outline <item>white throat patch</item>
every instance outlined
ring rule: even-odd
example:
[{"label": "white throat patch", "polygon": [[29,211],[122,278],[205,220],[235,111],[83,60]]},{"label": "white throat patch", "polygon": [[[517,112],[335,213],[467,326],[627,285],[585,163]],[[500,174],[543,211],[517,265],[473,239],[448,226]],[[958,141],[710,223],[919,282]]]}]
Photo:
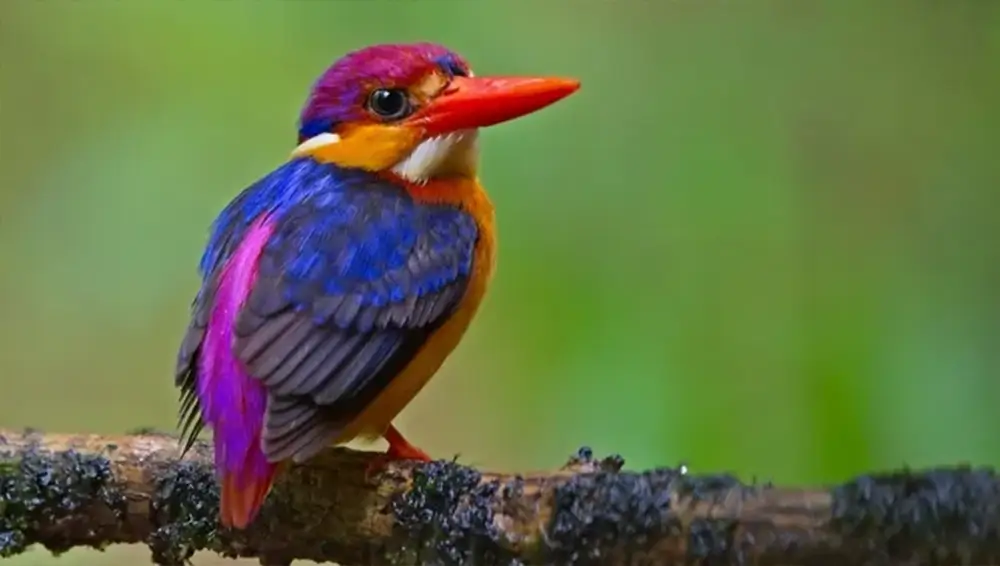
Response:
[{"label": "white throat patch", "polygon": [[478,130],[461,130],[425,140],[418,145],[409,155],[392,168],[393,172],[404,179],[417,183],[425,183],[432,178],[441,174],[459,172],[466,172],[474,170],[478,150],[477,146]]}]

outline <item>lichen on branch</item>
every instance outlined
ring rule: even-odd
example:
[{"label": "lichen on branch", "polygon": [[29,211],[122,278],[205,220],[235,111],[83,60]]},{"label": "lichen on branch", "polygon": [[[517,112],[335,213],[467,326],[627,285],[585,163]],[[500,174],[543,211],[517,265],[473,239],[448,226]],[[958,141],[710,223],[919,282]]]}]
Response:
[{"label": "lichen on branch", "polygon": [[195,551],[210,550],[227,557],[259,557],[267,565],[289,564],[294,558],[350,565],[380,564],[485,565],[697,564],[826,565],[857,564],[1000,564],[1000,482],[993,470],[956,468],[868,475],[828,489],[805,489],[743,484],[731,475],[689,475],[682,467],[636,472],[624,471],[619,457],[597,460],[584,448],[562,468],[548,472],[518,475],[488,474],[451,461],[392,465],[376,479],[364,477],[371,454],[336,447],[280,476],[258,519],[244,532],[223,529],[217,522],[218,496],[209,446],[201,444],[180,460],[176,438],[150,431],[124,436],[64,435],[0,431],[0,556],[12,556],[37,543],[56,553],[78,546],[101,548],[116,543],[146,543],[156,564],[183,565]]}]

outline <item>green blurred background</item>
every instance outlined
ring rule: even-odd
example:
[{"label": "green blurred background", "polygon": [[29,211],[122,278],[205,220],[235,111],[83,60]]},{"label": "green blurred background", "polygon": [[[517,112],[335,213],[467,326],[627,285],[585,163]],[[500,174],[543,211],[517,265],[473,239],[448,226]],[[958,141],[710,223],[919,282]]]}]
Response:
[{"label": "green blurred background", "polygon": [[[581,444],[623,454],[632,468],[687,462],[694,469],[799,483],[831,482],[868,469],[961,462],[1000,464],[1000,250],[1000,117],[1000,2],[724,3],[685,1],[510,0],[145,2],[7,0],[0,4],[0,353],[3,371],[2,426],[113,433],[141,425],[172,428],[176,407],[172,378],[174,358],[197,282],[195,269],[210,221],[229,198],[282,161],[294,144],[296,115],[313,79],[340,54],[368,43],[431,39],[466,54],[477,73],[552,73],[583,78],[580,94],[543,112],[485,133],[482,176],[497,205],[501,236],[500,267],[493,292],[462,348],[399,420],[402,430],[432,453],[506,471],[554,467]],[[59,564],[143,563],[144,549],[115,548],[104,554],[71,551]],[[11,564],[45,564],[56,561],[40,549]]]}]

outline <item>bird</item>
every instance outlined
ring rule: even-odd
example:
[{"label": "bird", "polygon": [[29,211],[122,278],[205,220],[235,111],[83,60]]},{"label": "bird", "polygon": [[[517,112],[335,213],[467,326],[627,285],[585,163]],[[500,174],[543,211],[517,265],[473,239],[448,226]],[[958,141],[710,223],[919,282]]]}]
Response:
[{"label": "bird", "polygon": [[224,528],[245,529],[255,520],[281,468],[311,459],[325,447],[355,440],[386,439],[389,448],[374,460],[370,471],[395,460],[431,461],[427,453],[411,444],[391,422],[427,383],[459,343],[481,305],[496,267],[495,209],[479,180],[479,130],[530,114],[570,96],[581,87],[578,79],[550,76],[476,76],[463,56],[439,43],[376,44],[347,53],[327,67],[314,84],[299,115],[296,145],[287,160],[243,190],[224,207],[212,224],[199,267],[201,281],[177,355],[175,383],[180,393],[179,424],[184,453],[207,427],[211,431],[219,493],[219,521]]}]

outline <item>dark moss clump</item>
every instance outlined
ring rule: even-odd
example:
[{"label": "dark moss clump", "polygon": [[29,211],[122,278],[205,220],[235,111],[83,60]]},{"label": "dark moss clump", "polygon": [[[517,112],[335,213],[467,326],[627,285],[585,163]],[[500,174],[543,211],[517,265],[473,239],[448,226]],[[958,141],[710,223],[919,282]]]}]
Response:
[{"label": "dark moss clump", "polygon": [[[556,490],[553,516],[547,532],[548,554],[547,563],[580,565],[601,563],[611,553],[643,553],[653,542],[681,534],[682,526],[671,507],[671,496],[685,497],[695,500],[719,500],[737,489],[751,492],[733,475],[690,476],[685,466],[655,470],[643,473],[619,473],[625,461],[617,454],[597,462],[589,448],[583,447],[570,460],[568,465],[595,464],[599,472],[577,475]],[[693,563],[706,564],[725,563],[738,550],[734,542],[735,522],[726,520],[699,520],[688,527],[687,559]]]},{"label": "dark moss clump", "polygon": [[729,519],[698,519],[693,521],[688,528],[686,563],[703,565],[708,566],[712,565],[741,564],[745,563],[741,558],[742,549],[736,544],[737,521]]},{"label": "dark moss clump", "polygon": [[[743,551],[741,541],[737,540],[738,522],[731,519],[698,519],[689,524],[686,549],[686,558],[688,562],[707,565],[720,564],[743,563]],[[687,474],[685,466],[680,466],[684,472],[678,479],[673,488],[677,496],[689,498],[693,501],[706,501],[718,503],[735,492],[744,497],[751,495],[760,488],[744,485],[736,476],[729,474],[720,474],[696,476]],[[769,483],[761,488],[769,488]]]},{"label": "dark moss clump", "polygon": [[[481,484],[481,475],[473,469],[453,462],[435,461],[414,468],[411,488],[399,495],[392,503],[397,540],[411,540],[413,547],[397,549],[392,554],[397,562],[445,566],[474,564],[487,566],[512,565],[520,564],[515,557],[500,545],[500,534],[494,525],[493,503],[500,487],[494,483]],[[516,491],[518,486],[510,486]]]},{"label": "dark moss clump", "polygon": [[617,454],[610,455],[598,461],[594,456],[592,449],[586,445],[577,450],[575,454],[571,455],[567,462],[566,467],[570,468],[591,465],[600,470],[611,472],[615,472],[619,471],[624,467],[625,461],[623,457]]},{"label": "dark moss clump", "polygon": [[958,468],[919,472],[903,471],[891,474],[861,477],[833,490],[832,525],[866,554],[865,559],[883,561],[889,558],[939,563],[992,563],[1000,558],[1000,482],[994,470]]},{"label": "dark moss clump", "polygon": [[119,520],[124,520],[127,502],[122,490],[115,485],[110,461],[100,454],[84,454],[71,450],[55,453],[45,452],[35,448],[28,448],[17,454],[6,456],[9,460],[0,466],[0,557],[10,557],[23,551],[30,545],[40,543],[54,553],[60,553],[74,546],[94,540],[93,533],[81,532],[78,540],[72,525],[62,528],[58,539],[50,535],[43,536],[41,529],[58,521],[83,513],[98,513],[98,506],[104,506]]},{"label": "dark moss clump", "polygon": [[681,532],[681,524],[671,511],[671,486],[682,474],[677,469],[661,469],[640,474],[634,473],[601,472],[577,475],[556,489],[553,503],[554,507],[552,519],[547,529],[547,563],[580,565],[600,563],[609,553],[641,551],[660,538]]},{"label": "dark moss clump", "polygon": [[188,461],[178,461],[162,472],[156,480],[156,491],[151,506],[151,522],[155,528],[147,542],[151,550],[154,563],[167,566],[184,565],[197,550],[209,549],[224,552],[224,548],[218,542],[218,530],[219,496],[218,485],[211,469],[206,465]]}]

